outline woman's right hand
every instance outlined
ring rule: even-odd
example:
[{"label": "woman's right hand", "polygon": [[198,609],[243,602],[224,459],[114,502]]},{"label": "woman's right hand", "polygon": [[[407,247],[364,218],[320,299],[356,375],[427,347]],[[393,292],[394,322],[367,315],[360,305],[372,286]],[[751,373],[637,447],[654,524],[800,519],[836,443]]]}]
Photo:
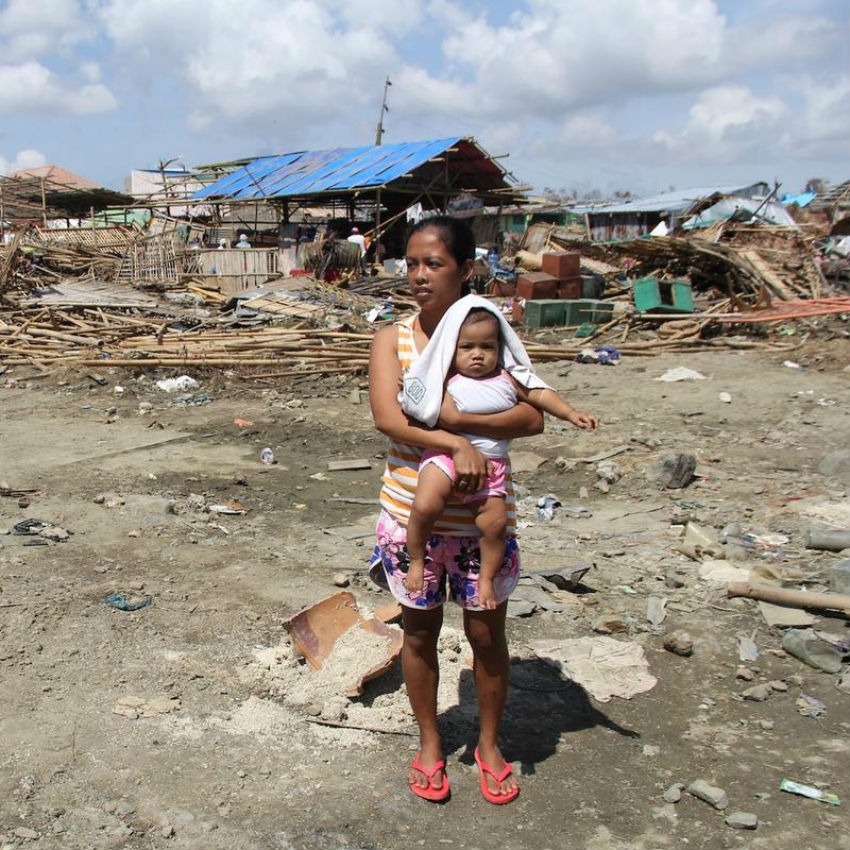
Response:
[{"label": "woman's right hand", "polygon": [[458,436],[456,445],[451,452],[455,468],[455,474],[454,485],[456,490],[463,493],[475,493],[483,487],[486,481],[487,473],[487,459],[465,438]]}]

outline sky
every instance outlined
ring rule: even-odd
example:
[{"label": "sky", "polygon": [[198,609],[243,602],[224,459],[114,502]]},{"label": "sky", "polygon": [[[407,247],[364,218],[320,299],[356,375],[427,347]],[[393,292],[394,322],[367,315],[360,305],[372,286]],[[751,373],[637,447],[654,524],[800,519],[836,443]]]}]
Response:
[{"label": "sky", "polygon": [[390,78],[383,143],[461,136],[475,137],[524,186],[578,193],[628,191],[641,195],[686,188],[779,181],[787,192],[799,192],[810,177],[836,184],[850,178],[850,9],[844,0],[349,0],[18,0],[0,0],[0,172],[54,163],[117,190],[134,168],[179,167],[301,150],[374,144],[386,78]]}]

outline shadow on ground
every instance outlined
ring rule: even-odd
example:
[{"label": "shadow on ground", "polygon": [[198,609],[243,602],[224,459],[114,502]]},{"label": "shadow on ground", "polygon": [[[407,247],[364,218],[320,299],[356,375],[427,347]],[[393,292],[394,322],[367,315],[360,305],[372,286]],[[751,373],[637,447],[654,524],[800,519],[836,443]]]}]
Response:
[{"label": "shadow on ground", "polygon": [[[500,742],[506,759],[521,764],[522,775],[534,775],[537,765],[554,755],[563,734],[600,726],[632,739],[641,737],[636,731],[622,727],[593,705],[585,689],[579,684],[567,678],[554,666],[540,659],[526,659],[512,664],[510,684]],[[459,682],[459,703],[440,715],[446,753],[462,751],[458,758],[461,763],[473,765],[478,730],[477,719],[478,711],[472,669],[462,671]]]}]

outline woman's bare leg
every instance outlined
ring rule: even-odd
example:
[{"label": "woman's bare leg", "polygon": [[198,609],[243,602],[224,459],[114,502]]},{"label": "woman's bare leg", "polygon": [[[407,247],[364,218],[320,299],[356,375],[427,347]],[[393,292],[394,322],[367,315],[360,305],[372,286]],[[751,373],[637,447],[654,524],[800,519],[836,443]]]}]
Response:
[{"label": "woman's bare leg", "polygon": [[[464,622],[465,632],[473,651],[474,661],[474,673],[479,711],[479,731],[478,748],[481,759],[498,773],[505,767],[505,761],[498,746],[498,736],[507,696],[509,676],[509,656],[505,628],[507,602],[503,602],[494,610],[478,611],[464,610]],[[500,783],[487,774],[488,787],[495,793],[507,793],[519,786],[513,774]]]},{"label": "woman's bare leg", "polygon": [[[403,607],[403,621],[404,639],[401,653],[402,669],[411,706],[419,729],[421,754],[419,760],[423,767],[430,769],[443,758],[442,742],[437,722],[437,691],[439,680],[437,644],[443,620],[443,607],[430,610]],[[418,771],[410,770],[409,782],[425,788],[429,780]],[[445,775],[440,771],[433,776],[430,784],[435,788],[441,788]]]}]

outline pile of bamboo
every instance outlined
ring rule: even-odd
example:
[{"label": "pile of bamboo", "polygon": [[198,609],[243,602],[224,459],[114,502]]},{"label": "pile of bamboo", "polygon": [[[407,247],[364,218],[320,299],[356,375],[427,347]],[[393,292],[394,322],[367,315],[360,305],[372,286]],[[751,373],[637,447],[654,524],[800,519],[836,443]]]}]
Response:
[{"label": "pile of bamboo", "polygon": [[[201,323],[190,329],[170,316],[134,315],[114,309],[86,308],[79,310],[44,309],[0,314],[0,368],[26,364],[46,371],[61,364],[86,369],[124,367],[136,370],[160,368],[228,368],[253,377],[292,377],[307,375],[366,372],[373,330],[359,332],[343,327],[328,329],[273,326],[240,328]],[[551,343],[527,340],[528,353],[535,362],[570,360],[583,350],[603,343],[616,346],[625,356],[722,348],[790,350],[794,344],[778,338],[757,340],[708,333],[710,327],[730,321],[729,302],[723,300],[705,312],[690,316],[646,316],[625,312],[582,339],[563,337],[571,331],[550,331],[562,337]],[[824,312],[850,311],[850,299],[831,299]]]},{"label": "pile of bamboo", "polygon": [[131,316],[116,311],[99,308],[72,312],[67,310],[41,310],[28,315],[18,313],[0,317],[0,366],[29,365],[45,369],[61,364],[87,368],[110,367],[131,367],[138,369],[161,367],[285,367],[280,374],[355,372],[366,368],[372,334],[337,329],[321,329],[270,327],[243,329],[199,326],[188,330],[171,319]]}]

